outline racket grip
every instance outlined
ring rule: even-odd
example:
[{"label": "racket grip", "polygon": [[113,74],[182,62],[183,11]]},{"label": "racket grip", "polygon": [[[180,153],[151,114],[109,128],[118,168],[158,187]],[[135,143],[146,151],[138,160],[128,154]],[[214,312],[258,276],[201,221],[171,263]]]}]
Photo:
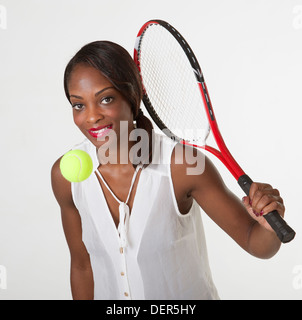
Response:
[{"label": "racket grip", "polygon": [[[291,241],[295,236],[295,232],[286,222],[279,214],[276,210],[264,215],[263,216],[270,225],[282,243],[286,243]],[[247,196],[249,195],[250,188],[253,182],[249,176],[247,175],[243,175],[238,178],[238,183]]]}]

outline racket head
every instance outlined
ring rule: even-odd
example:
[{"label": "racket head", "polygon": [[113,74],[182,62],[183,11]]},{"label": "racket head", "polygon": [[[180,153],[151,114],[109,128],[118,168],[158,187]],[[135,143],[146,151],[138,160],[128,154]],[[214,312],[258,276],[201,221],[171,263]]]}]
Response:
[{"label": "racket head", "polygon": [[144,93],[143,98],[143,102],[147,110],[155,123],[166,135],[175,140],[183,143],[201,147],[205,145],[205,142],[210,132],[210,126],[201,93],[201,84],[204,83],[201,69],[193,51],[186,41],[176,29],[167,22],[160,20],[150,20],[142,26],[137,36],[134,53],[134,59],[141,75]]}]

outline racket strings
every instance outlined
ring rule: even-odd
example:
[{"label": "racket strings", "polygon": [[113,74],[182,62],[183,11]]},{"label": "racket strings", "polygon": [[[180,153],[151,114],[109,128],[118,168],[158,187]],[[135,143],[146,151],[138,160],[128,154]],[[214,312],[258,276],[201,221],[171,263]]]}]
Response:
[{"label": "racket strings", "polygon": [[204,143],[209,131],[209,127],[200,92],[192,67],[186,55],[176,39],[162,26],[155,24],[148,27],[142,36],[139,47],[139,55],[140,67],[143,84],[149,99],[158,116],[168,129],[183,139],[193,142],[199,141]]}]

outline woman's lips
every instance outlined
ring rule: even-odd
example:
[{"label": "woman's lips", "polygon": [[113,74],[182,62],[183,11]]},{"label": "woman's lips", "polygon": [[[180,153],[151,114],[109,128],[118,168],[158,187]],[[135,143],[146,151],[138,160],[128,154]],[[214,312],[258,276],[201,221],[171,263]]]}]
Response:
[{"label": "woman's lips", "polygon": [[95,138],[99,138],[106,135],[112,128],[112,124],[104,126],[101,126],[96,128],[92,128],[88,130],[89,134],[93,137]]}]

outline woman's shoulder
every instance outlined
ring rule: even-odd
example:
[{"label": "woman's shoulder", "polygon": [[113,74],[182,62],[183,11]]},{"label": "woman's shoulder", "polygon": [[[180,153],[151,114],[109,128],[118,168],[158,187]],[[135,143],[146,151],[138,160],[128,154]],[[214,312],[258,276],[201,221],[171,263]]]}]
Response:
[{"label": "woman's shoulder", "polygon": [[177,189],[177,186],[188,193],[194,190],[203,191],[205,188],[210,189],[214,186],[212,185],[220,186],[222,182],[220,175],[216,168],[210,159],[200,150],[193,147],[181,144],[176,144],[171,156],[171,173],[174,184]]},{"label": "woman's shoulder", "polygon": [[62,157],[61,155],[54,163],[51,169],[51,183],[53,192],[56,199],[61,208],[67,207],[74,206],[74,203],[72,197],[71,187],[71,183],[62,176],[60,168],[60,161]]},{"label": "woman's shoulder", "polygon": [[186,145],[179,143],[178,142],[175,146],[171,155],[171,165],[179,165],[183,167],[183,169],[186,169],[188,175],[200,175],[204,172],[205,166],[206,157],[204,153],[196,148],[192,147],[193,146]]}]

